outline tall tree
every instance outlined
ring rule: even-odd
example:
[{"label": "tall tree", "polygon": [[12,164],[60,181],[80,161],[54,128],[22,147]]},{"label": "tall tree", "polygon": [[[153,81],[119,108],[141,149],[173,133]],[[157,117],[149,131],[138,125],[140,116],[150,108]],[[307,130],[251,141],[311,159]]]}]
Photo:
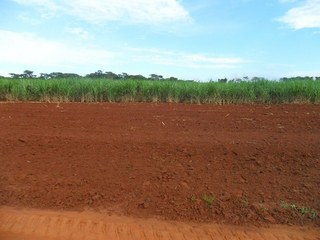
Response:
[{"label": "tall tree", "polygon": [[33,74],[33,71],[27,70],[25,70],[22,75],[23,78],[36,78],[36,75]]}]

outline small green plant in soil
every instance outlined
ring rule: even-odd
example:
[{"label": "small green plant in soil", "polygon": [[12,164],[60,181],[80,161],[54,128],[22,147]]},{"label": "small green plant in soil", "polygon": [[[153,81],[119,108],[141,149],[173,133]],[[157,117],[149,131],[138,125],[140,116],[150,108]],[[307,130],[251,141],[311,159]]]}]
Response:
[{"label": "small green plant in soil", "polygon": [[240,200],[241,205],[244,207],[248,207],[249,205],[249,201],[246,197],[242,197]]},{"label": "small green plant in soil", "polygon": [[289,204],[286,202],[282,200],[280,202],[280,206],[284,209],[288,209],[289,208]]},{"label": "small green plant in soil", "polygon": [[260,209],[264,211],[268,211],[268,207],[266,206],[262,203],[259,204]]},{"label": "small green plant in soil", "polygon": [[294,203],[290,204],[284,201],[280,201],[280,205],[283,209],[287,210],[291,210],[294,213],[296,213],[303,217],[310,217],[311,219],[315,219],[318,217],[318,213],[317,210],[310,208],[311,207],[300,206]]},{"label": "small green plant in soil", "polygon": [[210,206],[216,202],[216,197],[214,195],[210,195],[204,194],[202,198],[203,201],[209,206]]},{"label": "small green plant in soil", "polygon": [[318,216],[318,212],[316,210],[309,207],[300,206],[302,207],[297,207],[296,211],[298,211],[300,215],[304,216],[302,217],[308,216],[313,219],[317,218]]},{"label": "small green plant in soil", "polygon": [[196,197],[195,195],[192,195],[190,199],[193,204],[196,203],[197,198]]},{"label": "small green plant in soil", "polygon": [[312,219],[316,219],[318,216],[318,212],[316,210],[312,209],[311,210],[310,214]]}]

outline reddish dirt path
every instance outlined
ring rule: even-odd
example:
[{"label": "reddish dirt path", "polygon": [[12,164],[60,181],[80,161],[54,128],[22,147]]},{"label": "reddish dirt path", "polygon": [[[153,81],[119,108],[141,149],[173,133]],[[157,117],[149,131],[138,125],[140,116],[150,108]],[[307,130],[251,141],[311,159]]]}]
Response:
[{"label": "reddish dirt path", "polygon": [[319,226],[320,196],[319,188],[320,184],[320,107],[316,105],[249,105],[229,106],[169,104],[79,104],[5,103],[0,105],[0,205],[5,206],[60,210],[79,210],[88,209],[113,214],[135,217],[150,217],[159,219],[200,222],[209,222],[246,225],[285,224]]},{"label": "reddish dirt path", "polygon": [[132,240],[208,240],[218,239],[239,240],[283,240],[287,239],[294,240],[315,240],[320,239],[320,229],[302,228],[290,228],[282,226],[274,226],[270,228],[244,227],[240,227],[212,224],[192,224],[176,222],[161,221],[153,219],[147,219],[149,220],[114,216],[107,216],[100,214],[89,212],[59,212],[47,211],[0,208],[0,239],[5,240],[74,240],[107,240],[117,240],[121,239]]}]

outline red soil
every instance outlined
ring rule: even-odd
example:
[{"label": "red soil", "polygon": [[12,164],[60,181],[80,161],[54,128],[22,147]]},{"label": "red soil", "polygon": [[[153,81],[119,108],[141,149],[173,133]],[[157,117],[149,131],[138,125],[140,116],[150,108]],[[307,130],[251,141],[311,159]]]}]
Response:
[{"label": "red soil", "polygon": [[[106,213],[138,217],[149,217],[174,220],[236,224],[286,224],[319,226],[320,202],[320,108],[316,105],[230,105],[224,106],[210,105],[158,104],[87,104],[5,103],[0,105],[0,206],[24,207],[59,210],[78,210],[89,209]],[[302,206],[310,208],[306,214]]]},{"label": "red soil", "polygon": [[320,240],[320,228],[302,227],[291,227],[280,225],[273,225],[267,228],[250,226],[233,226],[214,224],[187,223],[155,220],[157,219],[131,218],[120,216],[108,216],[100,213],[84,211],[83,212],[55,211],[28,209],[14,209],[3,206],[0,210],[0,239],[3,240],[104,240],[118,240],[120,239],[129,240],[215,240],[219,239],[238,240]]}]

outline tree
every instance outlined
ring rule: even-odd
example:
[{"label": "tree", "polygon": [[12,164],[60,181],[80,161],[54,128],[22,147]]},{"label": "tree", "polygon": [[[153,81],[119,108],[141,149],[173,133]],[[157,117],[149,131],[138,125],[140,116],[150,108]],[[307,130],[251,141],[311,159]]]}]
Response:
[{"label": "tree", "polygon": [[105,72],[105,78],[110,79],[119,79],[118,75],[112,72]]},{"label": "tree", "polygon": [[227,83],[228,79],[226,78],[221,78],[223,79],[218,79],[218,82],[223,83]]},{"label": "tree", "polygon": [[118,78],[123,79],[127,79],[129,75],[128,74],[123,72],[122,74],[118,74]]},{"label": "tree", "polygon": [[175,77],[171,77],[166,80],[173,81],[178,81],[178,78]]},{"label": "tree", "polygon": [[40,73],[40,74],[39,78],[44,79],[49,79],[50,77],[50,75],[46,73]]},{"label": "tree", "polygon": [[53,72],[49,74],[49,78],[62,78],[63,73],[59,72]]},{"label": "tree", "polygon": [[264,81],[266,81],[266,79],[262,77],[254,77],[250,80],[253,82]]},{"label": "tree", "polygon": [[81,78],[81,76],[77,74],[73,73],[63,73],[62,76],[64,78]]},{"label": "tree", "polygon": [[144,76],[139,74],[140,75],[130,75],[126,78],[136,80],[141,80],[146,79]]},{"label": "tree", "polygon": [[150,79],[155,80],[162,80],[163,78],[163,76],[161,75],[154,74],[150,74]]},{"label": "tree", "polygon": [[100,70],[97,71],[93,73],[87,74],[86,77],[93,78],[100,78],[104,77],[104,73]]},{"label": "tree", "polygon": [[22,78],[22,74],[10,73],[8,74],[12,77],[10,78]]},{"label": "tree", "polygon": [[234,78],[230,80],[229,81],[229,82],[233,82],[234,84],[234,82],[238,83],[242,82],[242,79],[240,78]]},{"label": "tree", "polygon": [[36,78],[36,75],[33,74],[33,71],[27,70],[25,70],[22,75],[22,78]]},{"label": "tree", "polygon": [[99,71],[95,72],[96,75],[103,75],[103,71],[101,70],[97,70]]},{"label": "tree", "polygon": [[22,74],[10,73],[8,74],[13,78],[20,78],[18,79],[23,78],[36,78],[36,75],[33,74],[33,71],[27,70],[25,70]]},{"label": "tree", "polygon": [[113,79],[117,79],[122,78],[119,75],[112,72],[107,72],[103,73],[103,71],[99,70],[94,73],[87,74],[86,77],[95,78],[102,78]]}]

